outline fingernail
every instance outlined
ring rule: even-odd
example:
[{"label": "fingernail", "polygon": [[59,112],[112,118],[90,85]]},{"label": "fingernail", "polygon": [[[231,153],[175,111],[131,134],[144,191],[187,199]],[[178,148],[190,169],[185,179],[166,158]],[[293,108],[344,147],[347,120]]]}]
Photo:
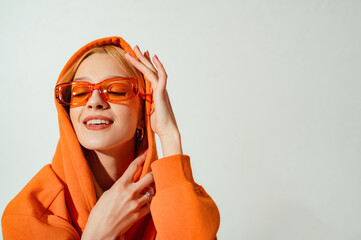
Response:
[{"label": "fingernail", "polygon": [[154,55],[157,60],[159,60],[156,54]]}]

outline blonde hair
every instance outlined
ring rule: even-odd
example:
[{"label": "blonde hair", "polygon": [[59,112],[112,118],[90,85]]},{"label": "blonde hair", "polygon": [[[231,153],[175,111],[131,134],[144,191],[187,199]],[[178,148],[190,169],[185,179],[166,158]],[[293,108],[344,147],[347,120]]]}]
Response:
[{"label": "blonde hair", "polygon": [[141,74],[137,69],[126,60],[125,55],[126,51],[123,49],[119,47],[112,45],[102,45],[104,46],[99,46],[91,49],[89,50],[80,57],[68,70],[59,81],[59,84],[73,81],[74,76],[79,66],[86,58],[95,53],[108,54],[114,58],[117,61],[128,76],[128,77],[132,77],[138,79],[140,86],[144,91],[145,93],[145,84]]},{"label": "blonde hair", "polygon": [[[139,84],[139,88],[145,93],[145,83],[141,73],[132,65],[126,60],[125,55],[126,51],[119,47],[112,45],[103,45],[91,49],[84,53],[67,71],[62,77],[57,84],[70,82],[72,81],[79,66],[86,58],[96,53],[104,54],[108,54],[115,59],[126,73],[128,77],[132,77],[137,79]],[[145,105],[144,101],[141,101],[141,109],[144,109]],[[69,117],[69,107],[65,107],[66,111]]]}]

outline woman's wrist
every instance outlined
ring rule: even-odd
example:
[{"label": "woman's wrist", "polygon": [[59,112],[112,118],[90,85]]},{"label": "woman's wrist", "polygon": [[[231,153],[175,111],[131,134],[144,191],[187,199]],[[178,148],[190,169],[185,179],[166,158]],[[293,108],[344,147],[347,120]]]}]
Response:
[{"label": "woman's wrist", "polygon": [[181,141],[181,137],[179,131],[175,131],[165,135],[159,136],[163,152],[163,157],[167,157],[168,156],[178,154],[183,154],[182,149]]},{"label": "woman's wrist", "polygon": [[[91,212],[88,218],[88,220],[83,232],[82,237],[81,235],[81,240],[93,240],[102,239],[106,240],[115,239],[115,236],[110,236],[110,234],[104,234],[107,232],[99,226],[98,223],[93,222],[91,218],[92,218],[92,214],[94,214],[94,212]],[[93,211],[96,209],[94,208],[91,210]],[[97,227],[94,226],[97,225]]]}]

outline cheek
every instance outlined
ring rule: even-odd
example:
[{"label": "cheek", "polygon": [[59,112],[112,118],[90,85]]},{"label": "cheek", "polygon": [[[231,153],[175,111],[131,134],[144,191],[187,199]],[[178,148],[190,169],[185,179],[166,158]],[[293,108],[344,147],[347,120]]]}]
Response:
[{"label": "cheek", "polygon": [[131,101],[127,107],[121,106],[118,105],[116,111],[117,118],[119,123],[121,124],[117,125],[123,133],[128,132],[128,134],[132,133],[133,134],[136,130],[136,129],[139,125],[140,121],[139,108],[140,108],[139,103],[138,101]]},{"label": "cheek", "polygon": [[70,120],[73,126],[74,127],[75,127],[78,119],[79,119],[79,114],[80,116],[81,108],[80,110],[78,106],[77,108],[70,108],[69,113]]},{"label": "cheek", "polygon": [[128,123],[128,125],[134,125],[136,126],[138,122],[139,112],[139,106],[137,103],[133,103],[126,107],[118,106],[117,105],[116,114],[119,121],[124,123]]}]

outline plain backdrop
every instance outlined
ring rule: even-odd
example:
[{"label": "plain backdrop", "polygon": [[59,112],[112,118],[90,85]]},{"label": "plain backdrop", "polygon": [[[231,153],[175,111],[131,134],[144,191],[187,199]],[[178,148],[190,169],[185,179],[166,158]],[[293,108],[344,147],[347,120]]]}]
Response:
[{"label": "plain backdrop", "polygon": [[192,0],[174,1],[167,0],[49,1],[0,1],[0,135],[0,185],[0,208],[1,214],[7,204],[44,165],[51,162],[59,136],[56,110],[53,98],[53,90],[60,71],[73,53],[88,42],[107,36],[122,36],[133,48],[137,43],[142,51],[149,49],[151,56],[156,53],[168,72],[168,91],[182,136],[184,153],[190,156],[195,179],[206,189],[218,206],[221,216],[221,223],[218,234],[218,239],[279,240],[361,239],[361,7],[361,1],[329,1],[323,0],[289,1],[278,0],[196,1]]}]

